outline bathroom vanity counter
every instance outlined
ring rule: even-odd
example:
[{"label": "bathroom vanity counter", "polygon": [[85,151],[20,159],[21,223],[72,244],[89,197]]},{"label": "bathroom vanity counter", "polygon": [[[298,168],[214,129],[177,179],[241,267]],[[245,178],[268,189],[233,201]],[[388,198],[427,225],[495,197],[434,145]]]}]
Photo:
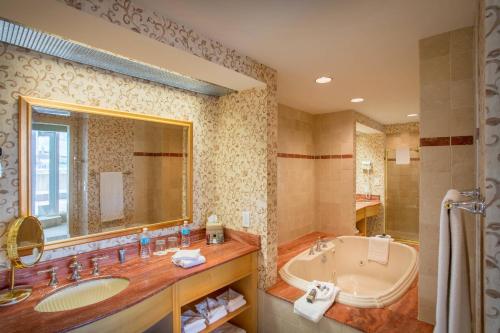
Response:
[{"label": "bathroom vanity counter", "polygon": [[[1,332],[59,332],[72,330],[94,322],[129,308],[146,300],[157,294],[164,293],[163,299],[164,305],[176,314],[175,306],[176,298],[172,297],[168,301],[168,295],[175,294],[177,285],[182,285],[181,281],[189,281],[188,278],[198,275],[217,267],[225,268],[225,264],[233,262],[237,265],[243,265],[240,261],[245,259],[244,263],[256,261],[256,252],[260,246],[258,236],[245,236],[238,232],[234,232],[236,236],[220,245],[206,245],[204,240],[192,243],[191,248],[199,248],[208,261],[204,264],[187,269],[180,268],[171,263],[171,254],[159,257],[154,256],[144,261],[137,256],[136,252],[132,256],[132,251],[137,249],[137,244],[126,246],[130,257],[125,264],[118,263],[116,254],[117,248],[113,248],[79,255],[79,261],[83,263],[82,280],[92,278],[89,259],[98,254],[109,254],[110,258],[102,263],[100,278],[110,276],[126,278],[130,280],[129,286],[119,294],[113,297],[96,304],[68,311],[43,313],[35,311],[34,308],[39,301],[55,290],[47,286],[48,278],[45,274],[42,279],[33,276],[34,271],[45,269],[51,266],[59,267],[58,275],[60,283],[57,290],[73,283],[67,280],[69,258],[64,258],[42,263],[30,272],[30,276],[36,279],[32,296],[22,303],[8,307],[0,308],[0,320],[2,324]],[[27,272],[19,271],[19,281],[28,281]],[[177,312],[181,309],[179,305]]]},{"label": "bathroom vanity counter", "polygon": [[356,201],[356,211],[358,211],[364,209],[368,207],[375,207],[380,205],[380,201],[376,200],[378,201]]},{"label": "bathroom vanity counter", "polygon": [[[377,333],[406,332],[431,333],[434,327],[417,319],[418,307],[418,289],[417,280],[416,278],[407,292],[398,300],[394,303],[384,308],[358,308],[338,303],[334,303],[332,307],[324,314],[324,316],[346,325],[353,327],[364,332]],[[319,232],[313,232],[296,240],[278,247],[278,270],[287,262],[301,252],[309,248],[318,237],[331,236],[333,235]],[[275,285],[266,290],[268,294],[292,303],[304,294],[303,291],[288,284],[279,277]]]},{"label": "bathroom vanity counter", "polygon": [[362,200],[356,199],[356,227],[359,231],[359,235],[366,236],[368,218],[378,215],[380,210],[381,204],[380,200],[376,199],[370,200]]}]

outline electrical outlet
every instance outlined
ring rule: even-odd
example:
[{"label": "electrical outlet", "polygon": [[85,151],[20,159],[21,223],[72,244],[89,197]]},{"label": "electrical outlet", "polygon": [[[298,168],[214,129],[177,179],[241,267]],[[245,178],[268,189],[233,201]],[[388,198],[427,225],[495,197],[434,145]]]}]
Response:
[{"label": "electrical outlet", "polygon": [[246,228],[250,227],[250,212],[248,211],[243,211],[242,214],[242,226]]}]

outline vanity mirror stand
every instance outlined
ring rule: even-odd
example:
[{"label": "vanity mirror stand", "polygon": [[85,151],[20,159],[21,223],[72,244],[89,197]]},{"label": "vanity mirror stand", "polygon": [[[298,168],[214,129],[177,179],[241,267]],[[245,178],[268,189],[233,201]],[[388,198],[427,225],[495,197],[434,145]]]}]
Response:
[{"label": "vanity mirror stand", "polygon": [[7,253],[11,262],[10,283],[9,288],[4,290],[0,291],[0,307],[12,305],[16,304],[28,298],[32,293],[32,287],[24,285],[15,286],[15,273],[16,269],[21,269],[26,267],[30,267],[38,263],[42,256],[44,248],[44,235],[41,223],[36,217],[30,216],[26,217],[21,217],[13,221],[9,226],[7,234]]}]

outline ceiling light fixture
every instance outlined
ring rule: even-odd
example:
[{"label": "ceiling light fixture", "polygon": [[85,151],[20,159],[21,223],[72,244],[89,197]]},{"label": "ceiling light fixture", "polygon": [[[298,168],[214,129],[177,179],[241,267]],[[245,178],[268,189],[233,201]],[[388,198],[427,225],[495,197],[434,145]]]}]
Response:
[{"label": "ceiling light fixture", "polygon": [[407,117],[416,117],[419,115],[416,113],[411,113],[413,114],[408,114]]},{"label": "ceiling light fixture", "polygon": [[322,84],[329,83],[333,80],[332,79],[331,77],[322,76],[320,77],[315,80],[317,82],[315,83]]},{"label": "ceiling light fixture", "polygon": [[359,103],[364,102],[364,98],[352,98],[351,101],[353,103]]}]

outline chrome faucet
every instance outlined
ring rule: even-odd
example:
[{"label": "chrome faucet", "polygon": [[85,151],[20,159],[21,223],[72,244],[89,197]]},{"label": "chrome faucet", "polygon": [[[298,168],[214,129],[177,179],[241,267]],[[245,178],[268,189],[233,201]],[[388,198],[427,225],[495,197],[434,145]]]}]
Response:
[{"label": "chrome faucet", "polygon": [[57,276],[57,271],[58,267],[53,266],[48,269],[40,271],[37,272],[38,275],[43,274],[50,273],[50,277],[51,277],[48,285],[52,287],[56,287],[57,286],[59,282]]},{"label": "chrome faucet", "polygon": [[73,260],[69,267],[72,271],[71,275],[69,278],[69,280],[73,281],[77,281],[81,279],[80,273],[83,268],[83,266],[82,264],[78,262],[76,254],[74,257],[73,255]]},{"label": "chrome faucet", "polygon": [[320,252],[322,248],[326,248],[327,246],[327,240],[325,240],[321,237],[318,237],[317,241],[316,242],[316,249],[315,247],[316,252]]},{"label": "chrome faucet", "polygon": [[107,256],[103,256],[95,257],[91,258],[92,264],[93,264],[92,275],[97,276],[99,276],[100,272],[99,261],[102,260],[107,259],[110,257],[106,255]]}]

